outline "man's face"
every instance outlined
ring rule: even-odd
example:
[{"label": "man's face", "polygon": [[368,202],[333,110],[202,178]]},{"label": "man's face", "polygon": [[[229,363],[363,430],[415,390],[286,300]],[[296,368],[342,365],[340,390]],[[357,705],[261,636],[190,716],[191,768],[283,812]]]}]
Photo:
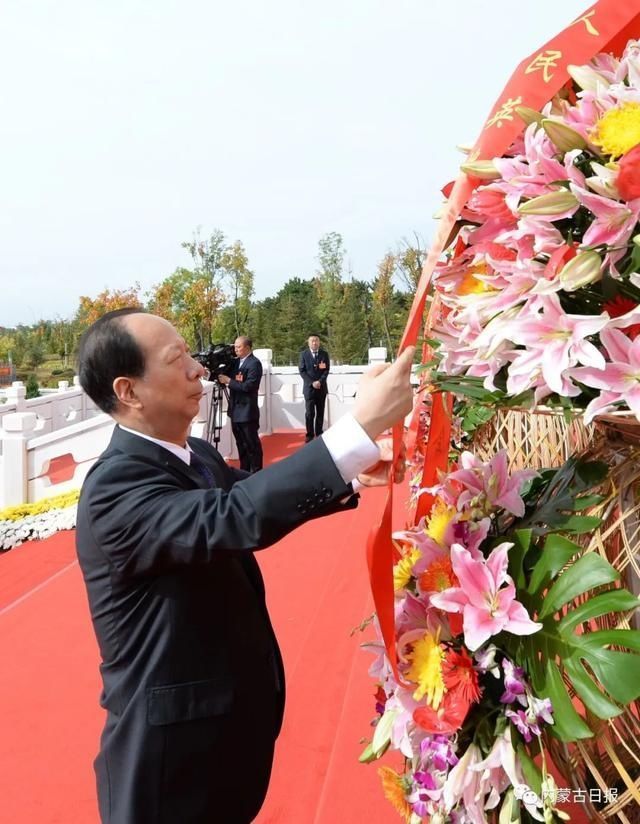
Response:
[{"label": "man's face", "polygon": [[243,338],[237,338],[234,343],[234,347],[236,356],[240,358],[244,358],[250,353],[251,349],[246,343]]},{"label": "man's face", "polygon": [[315,336],[310,336],[308,340],[309,348],[314,352],[318,352],[320,345],[320,341],[319,337]]},{"label": "man's face", "polygon": [[131,378],[131,389],[137,404],[137,413],[157,436],[162,439],[162,433],[187,427],[198,412],[202,389],[200,378],[204,375],[205,369],[192,358],[184,339],[168,321],[150,314],[133,314],[124,317],[122,321],[141,347],[145,358],[145,374],[140,378]]}]

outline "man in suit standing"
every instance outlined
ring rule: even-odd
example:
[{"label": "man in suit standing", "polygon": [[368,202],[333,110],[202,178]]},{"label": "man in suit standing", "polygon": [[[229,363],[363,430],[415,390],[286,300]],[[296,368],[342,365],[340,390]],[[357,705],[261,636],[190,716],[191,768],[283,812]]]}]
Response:
[{"label": "man in suit standing", "polygon": [[303,380],[303,393],[305,400],[305,417],[306,433],[305,442],[308,442],[322,435],[325,404],[327,395],[327,380],[330,369],[330,363],[329,356],[326,350],[320,348],[320,339],[316,334],[308,337],[308,347],[300,353],[299,370]]},{"label": "man in suit standing", "polygon": [[271,545],[304,522],[358,505],[351,480],[367,485],[386,484],[392,456],[374,443],[375,437],[408,414],[412,401],[409,382],[412,348],[391,365],[380,365],[363,376],[352,414],[345,415],[319,439],[281,461],[253,475],[228,466],[211,444],[188,435],[202,395],[203,367],[191,357],[183,338],[165,319],[133,309],[108,312],[86,331],[79,346],[79,383],[97,405],[117,421],[111,443],[86,476],[78,506],[76,545],[101,656],[102,704],[107,714],[95,765],[101,822],[110,824],[248,824],[256,817],[265,797],[284,706],[284,669],[266,606],[263,582],[253,552]]},{"label": "man in suit standing", "polygon": [[245,336],[239,336],[234,343],[236,358],[231,365],[229,374],[218,374],[219,383],[229,386],[230,396],[228,414],[231,420],[232,431],[237,447],[240,460],[240,468],[252,473],[263,468],[263,452],[259,434],[259,423],[260,413],[258,403],[258,394],[263,372],[262,363],[253,355],[251,339]]}]

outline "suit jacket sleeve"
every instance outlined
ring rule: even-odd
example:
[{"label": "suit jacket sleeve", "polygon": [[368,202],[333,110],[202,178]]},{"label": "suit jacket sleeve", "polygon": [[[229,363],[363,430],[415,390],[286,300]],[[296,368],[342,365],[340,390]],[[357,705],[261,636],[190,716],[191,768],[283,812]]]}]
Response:
[{"label": "suit jacket sleeve", "polygon": [[322,370],[321,369],[322,373],[319,378],[322,384],[326,385],[327,380],[330,369],[330,361],[328,353],[324,350],[322,359],[326,364],[326,369]]},{"label": "suit jacket sleeve", "polygon": [[236,481],[230,489],[185,489],[184,481],[153,462],[121,454],[96,465],[85,481],[79,506],[79,519],[88,524],[95,544],[120,574],[130,576],[161,573],[176,567],[212,563],[219,552],[262,549],[272,544],[299,525],[313,518],[357,506],[355,495],[341,503],[353,491],[341,477],[322,440],[318,440],[293,455],[259,472]]},{"label": "suit jacket sleeve", "polygon": [[247,365],[247,374],[243,381],[237,381],[232,376],[229,386],[234,392],[248,393],[257,393],[261,382],[263,371],[262,365],[259,359],[254,356]]},{"label": "suit jacket sleeve", "polygon": [[299,372],[305,384],[311,381],[311,377],[308,375],[305,355],[305,351],[302,351],[300,355],[299,364]]}]

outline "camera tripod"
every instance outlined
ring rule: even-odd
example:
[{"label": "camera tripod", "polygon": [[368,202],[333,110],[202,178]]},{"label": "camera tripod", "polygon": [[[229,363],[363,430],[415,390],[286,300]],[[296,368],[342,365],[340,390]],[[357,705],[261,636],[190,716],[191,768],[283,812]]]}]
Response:
[{"label": "camera tripod", "polygon": [[222,385],[217,380],[213,380],[211,404],[209,410],[206,440],[217,448],[221,438],[221,430],[223,426],[223,397],[227,399],[227,407],[229,403],[229,391],[226,385]]}]

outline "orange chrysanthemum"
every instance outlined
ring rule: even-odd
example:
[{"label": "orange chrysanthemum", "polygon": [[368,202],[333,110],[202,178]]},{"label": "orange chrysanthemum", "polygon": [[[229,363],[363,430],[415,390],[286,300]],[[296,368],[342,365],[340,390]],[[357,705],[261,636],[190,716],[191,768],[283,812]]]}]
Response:
[{"label": "orange chrysanthemum", "polygon": [[412,809],[405,796],[405,789],[402,776],[397,773],[391,767],[383,766],[378,769],[378,773],[381,778],[384,795],[400,815],[403,816],[407,823],[410,819],[412,814]]},{"label": "orange chrysanthemum", "polygon": [[459,582],[453,570],[450,557],[443,557],[432,562],[426,570],[419,576],[419,586],[421,591],[426,592],[441,592],[446,589],[459,586]]}]

